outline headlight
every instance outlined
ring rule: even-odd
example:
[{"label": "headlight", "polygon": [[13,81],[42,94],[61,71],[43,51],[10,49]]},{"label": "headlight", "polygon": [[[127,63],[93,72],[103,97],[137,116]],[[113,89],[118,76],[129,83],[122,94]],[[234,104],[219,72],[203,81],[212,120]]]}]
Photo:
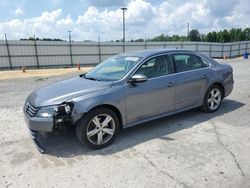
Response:
[{"label": "headlight", "polygon": [[48,107],[43,107],[39,109],[36,116],[41,117],[48,118],[53,116],[58,107],[56,106],[50,106]]},{"label": "headlight", "polygon": [[68,115],[71,111],[71,106],[67,104],[64,106],[65,113],[66,112]]},{"label": "headlight", "polygon": [[73,104],[71,103],[67,103],[69,104],[64,104],[56,106],[53,106],[43,107],[39,109],[36,116],[39,117],[49,118],[53,116],[53,115],[62,114],[70,114],[72,110],[73,106]]}]

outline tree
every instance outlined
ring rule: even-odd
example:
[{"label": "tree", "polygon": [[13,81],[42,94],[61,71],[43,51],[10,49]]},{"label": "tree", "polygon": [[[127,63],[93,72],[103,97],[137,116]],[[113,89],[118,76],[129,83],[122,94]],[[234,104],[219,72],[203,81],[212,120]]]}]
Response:
[{"label": "tree", "polygon": [[236,29],[232,28],[229,32],[230,36],[230,42],[232,42],[236,41]]},{"label": "tree", "polygon": [[152,39],[152,41],[166,41],[166,36],[164,34],[160,34],[162,35],[157,36]]},{"label": "tree", "polygon": [[194,29],[189,32],[189,37],[190,41],[201,41],[201,39],[199,31],[196,29]]},{"label": "tree", "polygon": [[217,34],[214,30],[212,33],[212,41],[210,42],[217,42]]},{"label": "tree", "polygon": [[61,39],[55,38],[54,39],[48,38],[42,38],[44,39],[36,38],[34,40],[34,37],[31,37],[27,38],[22,38],[19,40],[28,40],[35,41],[33,40],[42,41],[66,41]]},{"label": "tree", "polygon": [[139,39],[134,40],[134,42],[144,42],[144,39],[143,38],[139,38]]},{"label": "tree", "polygon": [[205,37],[205,41],[208,42],[212,42],[212,33],[210,31]]},{"label": "tree", "polygon": [[224,31],[223,29],[222,36],[222,41],[220,42],[230,42],[230,33],[225,29]]},{"label": "tree", "polygon": [[217,34],[217,42],[224,42],[223,32],[221,31],[220,30]]},{"label": "tree", "polygon": [[250,28],[246,28],[246,30],[245,28],[243,32],[245,36],[245,40],[250,40]]}]

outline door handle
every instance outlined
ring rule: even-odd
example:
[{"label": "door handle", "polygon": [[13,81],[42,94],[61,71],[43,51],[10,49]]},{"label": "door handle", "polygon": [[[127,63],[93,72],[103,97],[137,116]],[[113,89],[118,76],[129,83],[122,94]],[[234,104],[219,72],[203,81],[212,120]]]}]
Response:
[{"label": "door handle", "polygon": [[173,83],[171,82],[167,84],[168,87],[172,87],[173,85]]},{"label": "door handle", "polygon": [[203,79],[207,79],[209,77],[207,75],[203,75],[202,77]]}]

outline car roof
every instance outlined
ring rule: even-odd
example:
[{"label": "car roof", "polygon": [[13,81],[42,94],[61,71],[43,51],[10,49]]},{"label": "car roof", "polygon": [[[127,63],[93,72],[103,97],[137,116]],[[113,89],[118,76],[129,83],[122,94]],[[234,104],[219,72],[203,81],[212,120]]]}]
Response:
[{"label": "car roof", "polygon": [[134,56],[144,58],[150,57],[155,55],[159,55],[165,53],[182,52],[187,52],[189,53],[194,51],[179,49],[152,49],[150,50],[146,50],[138,51],[128,52],[120,54],[122,56]]}]

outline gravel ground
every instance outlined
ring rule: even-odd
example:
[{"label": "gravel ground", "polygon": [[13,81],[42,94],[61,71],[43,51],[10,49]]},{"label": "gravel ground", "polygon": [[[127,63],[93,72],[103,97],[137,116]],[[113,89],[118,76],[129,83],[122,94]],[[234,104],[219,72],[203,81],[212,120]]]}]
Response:
[{"label": "gravel ground", "polygon": [[65,134],[50,136],[45,143],[49,153],[43,155],[39,153],[29,135],[23,118],[22,107],[27,95],[34,89],[63,78],[72,76],[72,74],[64,76],[50,77],[35,77],[19,79],[1,80],[0,85],[1,90],[0,95],[1,102],[0,107],[0,145],[1,149],[0,156],[0,187],[131,187],[239,187],[250,187],[250,83],[250,60],[237,59],[228,61],[234,68],[235,87],[233,92],[223,103],[221,107],[216,113],[206,114],[196,110],[189,111],[123,130],[111,146],[101,150],[94,151],[80,145],[76,139],[74,130]]}]

